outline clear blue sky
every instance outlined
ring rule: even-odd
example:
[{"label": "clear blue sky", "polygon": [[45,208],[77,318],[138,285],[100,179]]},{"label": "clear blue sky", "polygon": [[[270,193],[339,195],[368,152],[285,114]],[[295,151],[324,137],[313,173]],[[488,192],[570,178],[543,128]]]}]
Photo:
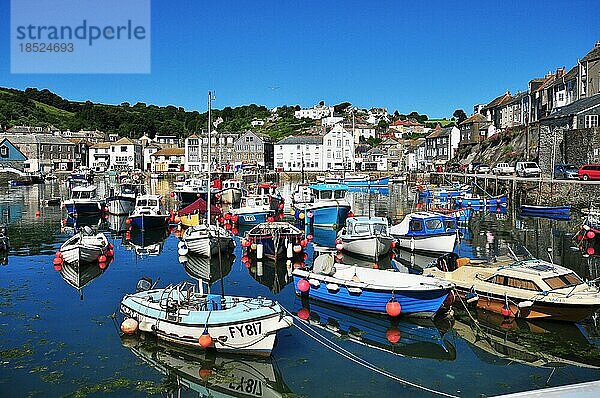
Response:
[{"label": "clear blue sky", "polygon": [[530,79],[562,66],[570,68],[600,40],[600,5],[597,0],[553,1],[374,1],[299,1],[273,0],[223,1],[152,1],[152,73],[147,75],[14,75],[10,73],[9,46],[9,0],[0,0],[0,85],[22,89],[29,87],[47,88],[68,99],[118,104],[122,102],[183,106],[187,109],[205,111],[207,90],[216,90],[216,108],[254,103],[269,106],[298,104],[306,108],[321,100],[332,104],[348,101],[360,107],[382,106],[405,113],[415,110],[433,117],[450,117],[455,108],[463,108],[469,115],[475,103],[487,102],[506,91],[525,90]]}]

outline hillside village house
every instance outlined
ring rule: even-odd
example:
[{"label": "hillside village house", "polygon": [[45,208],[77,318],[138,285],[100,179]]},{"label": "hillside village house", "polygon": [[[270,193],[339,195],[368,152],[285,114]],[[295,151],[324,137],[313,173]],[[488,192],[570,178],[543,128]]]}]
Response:
[{"label": "hillside village house", "polygon": [[65,131],[58,131],[53,134],[58,135],[64,138],[71,139],[82,139],[87,141],[93,144],[105,141],[107,137],[106,133],[98,130],[82,130],[75,132],[69,130]]},{"label": "hillside village house", "polygon": [[142,169],[142,146],[128,138],[124,138],[110,144],[109,157],[109,170],[115,170]]},{"label": "hillside village house", "polygon": [[142,147],[143,163],[143,170],[147,171],[151,171],[152,167],[152,160],[151,155],[162,149],[164,149],[159,145],[154,143],[150,143]]},{"label": "hillside village house", "polygon": [[323,150],[323,136],[289,136],[274,144],[274,154],[275,170],[280,171],[290,171],[294,172],[307,171],[321,171],[324,169],[322,156]]},{"label": "hillside village house", "polygon": [[415,133],[420,133],[418,134],[424,133],[424,125],[420,123],[413,119],[407,120],[397,120],[393,122],[389,125],[389,128],[398,132],[395,136],[398,138],[403,138],[405,135]]},{"label": "hillside village house", "polygon": [[[25,171],[35,173],[39,172],[46,173],[52,171],[72,171],[77,165],[75,159],[75,144],[61,137],[48,133],[6,133],[0,135],[0,140],[6,138],[28,158],[25,164]],[[14,129],[9,129],[9,131],[19,131]]]},{"label": "hillside village house", "polygon": [[151,171],[155,173],[182,172],[184,171],[185,157],[185,148],[163,148],[151,155]]},{"label": "hillside village house", "polygon": [[358,124],[358,123],[353,126],[350,124],[345,124],[344,127],[346,130],[352,132],[353,136],[354,142],[357,143],[365,141],[370,138],[376,138],[376,127],[373,125],[362,123]]},{"label": "hillside village house", "polygon": [[459,143],[460,137],[460,130],[456,127],[452,127],[442,128],[438,125],[426,138],[426,159],[429,165],[436,167],[437,166],[443,165],[449,160],[453,158]]},{"label": "hillside village house", "polygon": [[295,111],[294,115],[296,119],[306,118],[314,120],[319,120],[325,117],[332,116],[334,112],[334,108],[330,106],[320,105],[315,105],[314,107],[306,109],[302,109],[297,111]]},{"label": "hillside village house", "polygon": [[101,142],[94,145],[89,148],[88,157],[89,157],[88,162],[90,169],[96,172],[104,172],[109,169],[110,161],[110,154],[109,154],[111,143],[109,142]]},{"label": "hillside village house", "polygon": [[273,169],[274,161],[274,151],[273,144],[270,137],[250,131],[245,131],[234,143],[234,161],[236,165],[241,164],[249,164],[258,166],[269,169]]},{"label": "hillside village house", "polygon": [[488,127],[493,126],[490,121],[488,121],[486,117],[479,113],[476,113],[459,124],[460,136],[460,146],[476,144],[484,140],[488,135]]},{"label": "hillside village house", "polygon": [[416,171],[418,170],[425,171],[427,168],[426,151],[426,138],[421,138],[417,139],[408,141],[406,159],[406,169],[409,171]]},{"label": "hillside village house", "polygon": [[355,163],[354,156],[354,139],[351,133],[346,130],[339,124],[333,127],[328,133],[323,136],[323,156],[322,165],[324,166],[324,170],[354,170]]},{"label": "hillside village house", "polygon": [[185,139],[184,144],[184,170],[188,172],[193,172],[198,173],[205,170],[202,168],[201,149],[201,140],[198,135],[192,134]]},{"label": "hillside village house", "polygon": [[[204,133],[200,135],[193,134],[187,137],[184,142],[185,164],[185,171],[198,173],[208,171],[208,135]],[[235,163],[235,142],[238,138],[240,134],[232,133],[227,133],[213,132],[211,136],[211,156],[213,165],[213,169],[217,167],[225,169]]]},{"label": "hillside village house", "polygon": [[15,169],[24,172],[25,168],[25,162],[27,158],[23,153],[6,138],[0,139],[0,169]]}]

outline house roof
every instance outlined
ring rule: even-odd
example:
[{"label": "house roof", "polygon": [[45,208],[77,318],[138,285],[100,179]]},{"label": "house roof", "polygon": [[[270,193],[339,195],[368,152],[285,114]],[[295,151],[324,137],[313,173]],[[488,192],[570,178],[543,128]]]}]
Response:
[{"label": "house roof", "polygon": [[508,101],[511,97],[510,92],[507,91],[506,93],[494,99],[489,103],[482,108],[482,109],[486,109],[495,107],[500,105]]},{"label": "house roof", "polygon": [[600,107],[600,93],[594,95],[590,97],[586,97],[578,100],[572,103],[562,107],[558,107],[548,116],[542,119],[553,119],[571,116],[579,114],[588,110],[596,107]]},{"label": "house roof", "polygon": [[199,138],[198,135],[194,134],[191,135],[186,138]]},{"label": "house roof", "polygon": [[67,145],[75,145],[75,144],[61,137],[48,134],[13,134],[15,135],[7,134],[2,134],[0,138],[8,138],[14,145],[21,144],[44,144]]},{"label": "house roof", "polygon": [[389,146],[398,145],[399,143],[398,141],[391,138],[387,138],[387,139],[381,142],[378,146]]},{"label": "house roof", "polygon": [[461,122],[459,125],[464,125],[474,123],[483,122],[487,122],[487,119],[482,114],[478,113],[477,113]]},{"label": "house roof", "polygon": [[589,51],[581,60],[581,62],[585,62],[600,59],[600,42],[597,42],[592,50]]},{"label": "house roof", "polygon": [[278,145],[293,144],[322,144],[323,140],[323,136],[289,136],[277,142]]},{"label": "house roof", "polygon": [[160,156],[184,156],[185,152],[184,148],[164,148],[152,154],[151,156],[157,157]]},{"label": "house roof", "polygon": [[92,145],[91,148],[105,149],[110,147],[112,143],[110,142],[99,142],[99,143]]},{"label": "house roof", "polygon": [[396,126],[403,126],[407,127],[418,126],[423,126],[422,124],[413,119],[408,119],[410,120],[398,120],[394,121],[391,125]]},{"label": "house roof", "polygon": [[126,137],[124,137],[118,140],[119,141],[114,142],[114,145],[135,145],[135,143],[130,139]]},{"label": "house roof", "polygon": [[578,72],[578,66],[575,66],[565,74],[564,79],[566,81],[568,81],[577,78]]}]

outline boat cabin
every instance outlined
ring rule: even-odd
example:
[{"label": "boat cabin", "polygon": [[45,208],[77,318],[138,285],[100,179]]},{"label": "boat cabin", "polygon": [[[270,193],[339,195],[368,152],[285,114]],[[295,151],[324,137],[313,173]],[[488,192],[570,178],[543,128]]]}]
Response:
[{"label": "boat cabin", "polygon": [[96,187],[92,185],[87,185],[89,186],[76,186],[72,188],[70,198],[73,199],[92,199],[96,198]]},{"label": "boat cabin", "polygon": [[388,220],[382,217],[351,217],[346,220],[346,225],[342,233],[352,236],[361,236],[384,235],[389,235],[388,230]]},{"label": "boat cabin", "polygon": [[162,207],[161,196],[157,195],[140,195],[136,200],[135,208],[134,212],[138,214],[149,214],[149,212],[153,212],[156,214],[162,214]]},{"label": "boat cabin", "polygon": [[270,183],[262,183],[256,186],[256,194],[259,195],[277,195],[277,185]]},{"label": "boat cabin", "polygon": [[415,212],[407,215],[399,225],[398,230],[403,232],[402,233],[398,232],[395,234],[408,235],[431,235],[449,232],[456,232],[457,228],[456,221],[454,217],[432,212]]},{"label": "boat cabin", "polygon": [[312,191],[307,184],[299,184],[296,188],[295,192],[293,193],[292,198],[294,203],[311,203],[314,201],[314,197]]},{"label": "boat cabin", "polygon": [[222,186],[222,190],[229,189],[235,189],[242,190],[243,188],[243,181],[235,179],[230,179],[223,181]]},{"label": "boat cabin", "polygon": [[345,199],[348,190],[348,186],[344,184],[331,184],[323,183],[321,184],[316,184],[308,186],[312,190],[312,194],[316,201],[327,200],[341,200]]},{"label": "boat cabin", "polygon": [[269,207],[270,205],[270,200],[269,196],[261,195],[255,195],[251,196],[248,196],[242,197],[241,202],[241,207],[261,207],[265,206]]}]

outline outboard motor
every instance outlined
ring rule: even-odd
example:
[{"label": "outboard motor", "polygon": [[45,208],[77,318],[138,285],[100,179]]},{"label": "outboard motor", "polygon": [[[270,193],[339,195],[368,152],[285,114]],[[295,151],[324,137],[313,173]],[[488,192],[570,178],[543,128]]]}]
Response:
[{"label": "outboard motor", "polygon": [[459,257],[456,253],[448,253],[438,258],[436,264],[437,268],[445,272],[451,272],[457,269],[457,261]]},{"label": "outboard motor", "polygon": [[142,277],[138,282],[136,286],[136,293],[146,291],[151,289],[153,285],[152,283],[152,279],[148,277]]}]

